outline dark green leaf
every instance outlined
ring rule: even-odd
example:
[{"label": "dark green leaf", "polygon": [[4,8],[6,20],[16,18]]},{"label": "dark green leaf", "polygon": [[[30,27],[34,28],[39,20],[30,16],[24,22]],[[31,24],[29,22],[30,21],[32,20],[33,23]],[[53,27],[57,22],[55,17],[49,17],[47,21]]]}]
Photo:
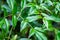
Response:
[{"label": "dark green leaf", "polygon": [[0,21],[0,29],[4,23],[4,19]]}]

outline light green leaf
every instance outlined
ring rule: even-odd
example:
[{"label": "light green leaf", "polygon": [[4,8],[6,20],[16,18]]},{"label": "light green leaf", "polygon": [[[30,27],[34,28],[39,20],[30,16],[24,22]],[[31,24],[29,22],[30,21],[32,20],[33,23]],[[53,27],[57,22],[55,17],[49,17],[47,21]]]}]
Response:
[{"label": "light green leaf", "polygon": [[47,38],[43,33],[36,31],[35,36],[36,34],[36,37],[40,40],[47,40]]},{"label": "light green leaf", "polygon": [[17,21],[17,17],[15,15],[12,17],[12,21],[13,27],[16,27]]},{"label": "light green leaf", "polygon": [[56,34],[56,40],[60,40],[60,31],[57,31]]},{"label": "light green leaf", "polygon": [[50,6],[53,5],[52,1],[50,0],[46,0],[45,3],[46,3]]},{"label": "light green leaf", "polygon": [[44,32],[48,29],[43,29],[39,27],[38,27],[33,28],[37,31],[42,32]]},{"label": "light green leaf", "polygon": [[34,7],[36,5],[33,3],[29,3],[28,2],[27,7]]},{"label": "light green leaf", "polygon": [[38,40],[42,40],[42,38],[37,34],[35,34],[38,39]]},{"label": "light green leaf", "polygon": [[32,2],[32,0],[28,0],[26,1]]},{"label": "light green leaf", "polygon": [[43,22],[45,27],[49,30],[53,30],[53,27],[51,21],[46,19],[47,18],[43,18]]},{"label": "light green leaf", "polygon": [[26,1],[28,0],[21,0],[21,7],[23,10],[26,6]]},{"label": "light green leaf", "polygon": [[39,0],[40,5],[43,1],[44,0]]},{"label": "light green leaf", "polygon": [[35,30],[32,28],[31,27],[29,34],[29,38],[35,34]]},{"label": "light green leaf", "polygon": [[51,13],[52,15],[52,12],[46,7],[42,4],[40,5],[42,10],[45,10]]},{"label": "light green leaf", "polygon": [[24,30],[27,26],[28,22],[26,21],[22,21],[21,24],[20,29],[21,27],[20,31]]},{"label": "light green leaf", "polygon": [[30,40],[32,39],[24,38],[19,39],[22,40]]},{"label": "light green leaf", "polygon": [[30,16],[26,18],[29,22],[32,22],[42,18],[40,15],[36,15],[38,16]]},{"label": "light green leaf", "polygon": [[16,34],[14,37],[13,36],[11,40],[17,40],[17,36]]},{"label": "light green leaf", "polygon": [[60,3],[59,2],[55,3],[57,4],[55,7],[55,12],[57,15],[59,11],[60,13]]},{"label": "light green leaf", "polygon": [[15,4],[15,0],[7,0],[7,2],[9,6],[9,7],[13,9]]},{"label": "light green leaf", "polygon": [[9,30],[9,26],[10,26],[8,21],[9,20],[5,19],[6,29],[7,33]]},{"label": "light green leaf", "polygon": [[6,9],[7,12],[11,12],[11,8],[10,10],[9,6],[5,5],[2,5],[2,9]]},{"label": "light green leaf", "polygon": [[11,1],[12,0],[7,0],[7,2],[10,8],[12,8]]},{"label": "light green leaf", "polygon": [[54,16],[50,16],[44,13],[40,13],[48,20],[51,20],[56,22],[60,22],[60,18]]},{"label": "light green leaf", "polygon": [[39,12],[36,8],[32,7],[31,7],[28,13],[30,14],[27,15],[38,14],[39,14]]},{"label": "light green leaf", "polygon": [[47,19],[43,18],[43,22],[47,29],[48,29],[48,26],[49,24]]},{"label": "light green leaf", "polygon": [[12,11],[13,16],[17,11],[17,5],[15,0],[7,0],[7,2]]},{"label": "light green leaf", "polygon": [[40,6],[33,3],[29,3],[25,6],[30,7],[35,7],[35,9],[41,9],[43,7],[40,7]]}]

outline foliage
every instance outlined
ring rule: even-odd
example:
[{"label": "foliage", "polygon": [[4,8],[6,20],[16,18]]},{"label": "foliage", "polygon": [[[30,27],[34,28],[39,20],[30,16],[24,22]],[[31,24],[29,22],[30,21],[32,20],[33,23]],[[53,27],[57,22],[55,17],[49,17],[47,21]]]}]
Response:
[{"label": "foliage", "polygon": [[60,40],[60,0],[0,0],[0,40]]}]

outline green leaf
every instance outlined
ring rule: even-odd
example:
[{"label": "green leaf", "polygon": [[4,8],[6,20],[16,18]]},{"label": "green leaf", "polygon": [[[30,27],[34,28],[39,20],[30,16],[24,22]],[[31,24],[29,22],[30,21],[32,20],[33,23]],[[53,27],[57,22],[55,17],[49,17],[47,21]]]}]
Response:
[{"label": "green leaf", "polygon": [[36,15],[38,16],[30,16],[26,18],[29,22],[32,22],[42,18],[40,15]]},{"label": "green leaf", "polygon": [[36,5],[33,3],[29,3],[28,2],[27,7],[34,7]]},{"label": "green leaf", "polygon": [[32,28],[31,27],[29,34],[29,38],[35,34],[35,30]]},{"label": "green leaf", "polygon": [[33,28],[37,31],[42,32],[44,32],[48,29],[43,29],[39,27],[38,27]]},{"label": "green leaf", "polygon": [[7,0],[7,2],[12,11],[13,16],[17,11],[17,5],[15,0]]},{"label": "green leaf", "polygon": [[35,7],[35,9],[41,9],[43,7],[40,7],[40,6],[33,3],[29,3],[25,6],[30,7]]},{"label": "green leaf", "polygon": [[6,9],[7,12],[11,12],[11,8],[10,10],[9,6],[5,5],[2,5],[2,9]]},{"label": "green leaf", "polygon": [[36,8],[32,7],[31,7],[28,13],[30,14],[27,15],[38,14],[39,14],[38,10]]},{"label": "green leaf", "polygon": [[24,30],[27,26],[28,22],[26,21],[22,21],[21,24],[20,29],[21,27],[20,31]]},{"label": "green leaf", "polygon": [[38,40],[42,40],[42,38],[37,34],[35,34],[38,39]]},{"label": "green leaf", "polygon": [[0,11],[1,9],[1,0],[0,2]]},{"label": "green leaf", "polygon": [[46,0],[45,3],[46,3],[50,6],[53,5],[52,1],[50,0]]},{"label": "green leaf", "polygon": [[4,19],[3,18],[0,22],[0,29],[4,23]]},{"label": "green leaf", "polygon": [[6,29],[7,33],[9,30],[9,26],[10,26],[8,21],[9,20],[5,19]]},{"label": "green leaf", "polygon": [[59,12],[60,10],[60,3],[57,3],[56,8]]},{"label": "green leaf", "polygon": [[28,0],[21,0],[21,5],[22,11],[26,6],[26,1]]},{"label": "green leaf", "polygon": [[16,27],[17,21],[17,17],[15,15],[12,17],[12,21],[13,27]]},{"label": "green leaf", "polygon": [[46,7],[42,4],[41,5],[41,9],[44,10],[45,10],[51,13],[52,15],[52,12]]},{"label": "green leaf", "polygon": [[60,31],[57,31],[56,34],[56,40],[60,40]]},{"label": "green leaf", "polygon": [[43,22],[45,27],[49,30],[53,30],[53,27],[51,21],[46,19],[47,18],[43,18]]},{"label": "green leaf", "polygon": [[15,4],[15,0],[7,0],[7,2],[9,6],[9,7],[13,9]]},{"label": "green leaf", "polygon": [[12,8],[11,0],[7,0],[7,2],[10,8]]},{"label": "green leaf", "polygon": [[43,1],[44,0],[39,0],[40,5]]},{"label": "green leaf", "polygon": [[60,3],[59,2],[55,3],[57,4],[55,7],[55,12],[57,15],[59,11],[60,13]]},{"label": "green leaf", "polygon": [[47,19],[43,18],[43,22],[45,25],[48,30],[48,26],[49,24]]},{"label": "green leaf", "polygon": [[60,18],[50,15],[52,16],[50,16],[44,13],[40,13],[48,20],[51,20],[56,22],[60,22]]},{"label": "green leaf", "polygon": [[19,39],[22,40],[30,40],[32,39],[24,38]]},{"label": "green leaf", "polygon": [[4,7],[3,9],[4,13],[4,17],[7,17],[8,15],[7,11]]},{"label": "green leaf", "polygon": [[26,1],[32,2],[32,0],[28,0]]},{"label": "green leaf", "polygon": [[47,40],[47,38],[43,33],[36,31],[36,33],[35,34],[38,39],[39,40]]},{"label": "green leaf", "polygon": [[17,36],[16,34],[14,37],[13,36],[11,40],[17,40]]}]

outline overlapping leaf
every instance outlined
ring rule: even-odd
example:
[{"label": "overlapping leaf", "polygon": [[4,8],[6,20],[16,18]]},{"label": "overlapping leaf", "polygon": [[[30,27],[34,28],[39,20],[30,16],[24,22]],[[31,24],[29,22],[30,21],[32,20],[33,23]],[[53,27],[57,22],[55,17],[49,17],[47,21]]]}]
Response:
[{"label": "overlapping leaf", "polygon": [[48,20],[51,20],[56,22],[60,22],[60,18],[50,15],[52,16],[50,16],[44,13],[40,13]]},{"label": "overlapping leaf", "polygon": [[7,0],[7,2],[8,4],[11,9],[13,15],[16,14],[17,10],[17,5],[15,0]]}]

